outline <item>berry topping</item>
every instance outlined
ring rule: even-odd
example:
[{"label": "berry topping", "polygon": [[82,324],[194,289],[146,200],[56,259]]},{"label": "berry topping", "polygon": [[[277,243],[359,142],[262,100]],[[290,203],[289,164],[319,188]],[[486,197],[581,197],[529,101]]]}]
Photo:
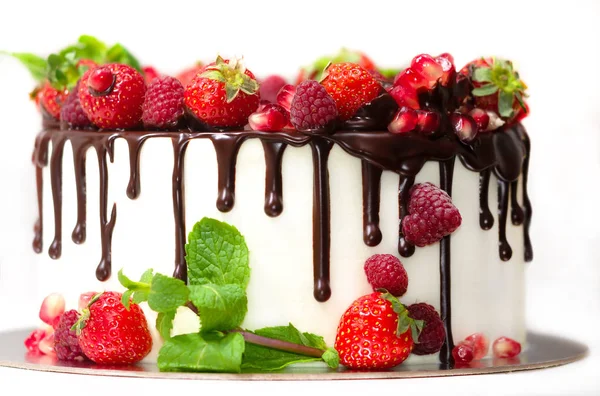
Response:
[{"label": "berry topping", "polygon": [[470,363],[474,358],[474,350],[472,344],[464,342],[461,342],[455,346],[452,350],[452,355],[456,363]]},{"label": "berry topping", "polygon": [[128,310],[121,302],[122,294],[115,292],[105,292],[94,297],[75,325],[82,351],[88,358],[97,363],[104,364],[127,364],[141,361],[152,350],[152,339],[146,318],[139,305],[132,302]]},{"label": "berry topping", "polygon": [[282,77],[278,75],[270,75],[260,82],[260,89],[259,87],[260,98],[267,101],[271,103],[277,103],[277,95],[281,88],[287,84],[286,80]]},{"label": "berry topping", "polygon": [[151,66],[144,66],[142,70],[145,82],[148,84],[155,80],[157,78],[161,77],[161,75],[156,68],[155,68]]},{"label": "berry topping", "polygon": [[406,271],[400,260],[396,257],[390,254],[375,254],[367,259],[364,265],[364,269],[369,283],[375,292],[380,289],[384,289],[398,298],[406,293],[408,285],[408,276]]},{"label": "berry topping", "polygon": [[506,337],[500,337],[494,341],[492,348],[494,357],[501,358],[511,358],[515,357],[520,354],[521,350],[521,345],[516,341],[510,338]]},{"label": "berry topping", "polygon": [[374,293],[363,296],[354,301],[342,316],[337,332],[335,347],[339,354],[341,363],[349,368],[362,370],[369,369],[381,369],[395,367],[407,359],[413,348],[413,339],[418,338],[419,332],[423,325],[422,321],[410,319],[407,308],[397,299],[389,293],[374,292]]},{"label": "berry topping", "polygon": [[410,68],[414,70],[418,74],[422,76],[426,79],[428,84],[427,88],[431,89],[444,75],[444,70],[442,66],[431,56],[426,54],[421,54],[413,58]]},{"label": "berry topping", "polygon": [[356,113],[358,109],[370,102],[378,96],[382,88],[381,84],[366,70],[357,64],[347,62],[345,63],[338,63],[329,65],[324,72],[324,77],[321,83],[336,103],[339,115],[342,120],[348,120]]},{"label": "berry topping", "polygon": [[281,106],[287,111],[290,112],[291,108],[291,104],[296,92],[296,86],[288,84],[282,87],[277,94],[276,98],[276,102]]},{"label": "berry topping", "polygon": [[78,338],[75,331],[70,328],[79,320],[79,313],[75,310],[70,310],[63,313],[54,333],[54,350],[59,360],[63,360],[70,361],[78,359],[85,358],[85,356],[80,348]]},{"label": "berry topping", "polygon": [[419,109],[420,107],[417,92],[411,87],[404,86],[400,85],[395,85],[389,90],[389,94],[394,98],[400,108],[401,107],[406,106],[413,109]]},{"label": "berry topping", "polygon": [[45,355],[55,356],[54,345],[54,332],[47,332],[44,337],[40,340],[38,347],[40,352]]},{"label": "berry topping", "polygon": [[68,95],[61,109],[60,119],[68,124],[72,128],[84,128],[92,125],[84,111],[79,99],[78,91],[79,87],[79,82],[72,91]]},{"label": "berry topping", "polygon": [[404,133],[412,131],[416,129],[418,121],[418,117],[417,111],[407,106],[402,106],[396,113],[393,119],[388,126],[388,131],[395,133]]},{"label": "berry topping", "polygon": [[490,116],[487,111],[479,108],[473,108],[468,114],[474,120],[477,125],[478,132],[486,131],[490,122]]},{"label": "berry topping", "polygon": [[60,114],[62,106],[67,96],[67,91],[59,90],[55,88],[49,83],[45,83],[39,90],[34,91],[33,95],[45,113],[51,117],[57,120],[60,118]]},{"label": "berry topping", "polygon": [[428,80],[420,74],[411,68],[407,68],[397,75],[394,80],[394,86],[400,85],[401,86],[411,88],[416,91],[422,88],[428,88],[429,84]]},{"label": "berry topping", "polygon": [[448,85],[452,76],[454,75],[455,70],[453,57],[448,53],[444,53],[434,58],[436,62],[442,67],[442,74],[441,81],[442,85]]},{"label": "berry topping", "polygon": [[465,338],[464,342],[472,344],[474,355],[474,360],[479,360],[483,358],[487,355],[489,348],[489,341],[485,335],[481,333],[475,333]]},{"label": "berry topping", "polygon": [[431,111],[417,110],[418,118],[417,124],[419,132],[424,133],[422,134],[430,135],[436,132],[440,125],[440,116],[438,112]]},{"label": "berry topping", "polygon": [[78,310],[81,311],[87,307],[94,296],[98,294],[97,292],[85,292],[80,295],[78,302]]},{"label": "berry topping", "polygon": [[261,105],[256,112],[252,113],[248,118],[248,123],[252,130],[272,132],[273,131],[280,131],[288,124],[289,120],[287,111],[278,104],[268,103],[267,104]]},{"label": "berry topping", "polygon": [[53,293],[45,297],[41,305],[39,313],[39,318],[45,323],[55,328],[59,321],[61,316],[65,310],[65,300],[62,295],[57,293]]},{"label": "berry topping", "polygon": [[324,70],[329,64],[349,62],[357,64],[370,73],[377,79],[383,77],[382,74],[372,59],[364,52],[343,48],[336,54],[332,54],[318,58],[311,66],[301,69],[296,79],[296,84],[306,80],[316,80],[318,81],[322,79]]},{"label": "berry topping", "polygon": [[338,114],[335,102],[323,86],[316,81],[312,80],[308,80],[301,83],[296,87],[296,91],[291,103],[290,116],[292,125],[298,130],[306,130],[322,128],[326,126],[336,119]]},{"label": "berry topping", "polygon": [[444,237],[451,234],[460,226],[462,219],[458,210],[452,203],[451,197],[444,191],[430,183],[415,184],[410,191],[410,198],[408,206],[408,215],[402,219],[402,229],[405,237],[408,242],[420,247],[426,246],[439,241]]},{"label": "berry topping", "polygon": [[142,120],[145,126],[167,129],[176,127],[184,114],[184,88],[180,81],[170,76],[165,76],[156,78],[148,85],[143,106]]},{"label": "berry topping", "polygon": [[196,76],[199,73],[204,70],[205,65],[201,62],[197,62],[197,63],[191,66],[186,68],[178,73],[175,77],[179,80],[184,87],[187,87]]},{"label": "berry topping", "polygon": [[25,339],[24,344],[28,351],[35,353],[42,353],[39,349],[39,345],[41,341],[46,335],[46,331],[43,329],[37,329],[32,331],[32,333]]},{"label": "berry topping", "polygon": [[443,322],[439,314],[434,307],[426,303],[416,303],[407,307],[410,317],[416,320],[422,320],[424,325],[417,342],[414,347],[412,353],[418,355],[425,355],[439,352],[445,340],[446,336]]},{"label": "berry topping", "polygon": [[450,118],[451,123],[457,136],[463,142],[468,143],[472,141],[476,138],[478,132],[478,128],[477,124],[473,118],[467,115],[462,114],[458,113],[453,113]]},{"label": "berry topping", "polygon": [[[140,123],[142,114],[142,107],[146,90],[144,79],[138,71],[130,66],[122,64],[109,64],[100,68],[88,70],[82,77],[82,82],[79,87],[79,98],[84,111],[93,124],[106,129],[129,128],[135,127]],[[111,82],[111,78],[115,78],[111,86],[106,86]],[[90,78],[93,74],[94,78]]]},{"label": "berry topping", "polygon": [[244,67],[241,60],[230,61],[224,59],[219,56],[215,62],[207,66],[204,71],[196,76],[185,89],[185,104],[189,111],[200,121],[212,127],[240,127],[246,125],[248,121],[248,116],[257,110],[260,101],[259,86],[252,72]]}]

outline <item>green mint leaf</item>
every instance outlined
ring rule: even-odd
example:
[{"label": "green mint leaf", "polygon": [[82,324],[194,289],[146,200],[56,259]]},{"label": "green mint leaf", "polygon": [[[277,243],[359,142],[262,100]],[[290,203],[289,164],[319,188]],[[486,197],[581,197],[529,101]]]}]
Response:
[{"label": "green mint leaf", "polygon": [[204,218],[195,224],[188,237],[188,244],[186,244],[186,258],[188,266],[188,279],[190,285],[206,283],[213,283],[218,285],[237,284],[245,289],[249,281],[250,271],[247,245],[243,237],[235,227],[214,219]]},{"label": "green mint leaf", "polygon": [[154,274],[153,269],[147,269],[142,275],[139,282],[140,283],[150,284],[151,283],[154,276]]},{"label": "green mint leaf", "polygon": [[153,270],[151,269],[147,270],[142,276],[140,282],[133,281],[129,278],[123,273],[123,268],[118,273],[118,279],[121,285],[127,289],[135,291],[146,289],[150,289],[150,284],[153,277]]},{"label": "green mint leaf", "polygon": [[29,71],[34,80],[39,82],[46,78],[48,65],[47,60],[40,57],[34,54],[26,53],[11,53],[7,54],[15,58],[21,62]]},{"label": "green mint leaf", "polygon": [[83,35],[79,37],[77,46],[77,52],[78,58],[83,59],[89,59],[94,61],[97,63],[103,63],[106,55],[107,49],[106,44],[96,38],[92,36],[87,35]]},{"label": "green mint leaf", "polygon": [[131,297],[134,292],[131,290],[126,290],[122,295],[121,301],[127,310],[129,310],[130,307]]},{"label": "green mint leaf", "polygon": [[333,348],[328,348],[324,353],[322,357],[322,359],[330,368],[335,369],[339,367],[340,361],[339,353]]},{"label": "green mint leaf", "polygon": [[171,338],[171,331],[173,327],[173,321],[176,314],[176,310],[171,311],[158,313],[156,321],[156,328],[161,336],[163,340],[167,340]]},{"label": "green mint leaf", "polygon": [[140,291],[136,291],[133,293],[133,297],[132,299],[133,303],[138,304],[148,301],[150,291],[148,290],[138,290]]},{"label": "green mint leaf", "polygon": [[141,66],[138,60],[121,44],[117,43],[107,50],[106,55],[106,63],[119,63],[128,65],[134,68],[140,72],[142,72]]},{"label": "green mint leaf", "polygon": [[230,333],[226,335],[218,333],[210,334],[189,334],[179,335],[166,340],[159,352],[157,364],[161,371],[224,372],[239,373],[241,369],[242,358],[245,347],[244,337],[238,333]]},{"label": "green mint leaf", "polygon": [[472,90],[472,94],[475,96],[487,96],[496,93],[498,90],[498,86],[497,86],[493,84],[487,84]]},{"label": "green mint leaf", "polygon": [[514,93],[501,91],[500,90],[498,98],[498,110],[501,117],[509,118],[513,115],[513,111]]},{"label": "green mint leaf", "polygon": [[286,341],[307,346],[324,350],[328,348],[323,338],[324,337],[309,333],[304,333],[297,329],[293,324],[289,323],[288,326],[279,326],[263,328],[253,331],[256,334],[265,337]]},{"label": "green mint leaf", "polygon": [[151,309],[156,312],[167,312],[172,311],[183,305],[188,301],[189,291],[186,285],[182,280],[160,274],[156,274],[152,280],[152,282],[148,296],[148,304]]},{"label": "green mint leaf", "polygon": [[485,67],[478,67],[480,68],[475,68],[475,69],[472,76],[472,80],[476,82],[491,82],[492,80],[492,72],[491,68]]},{"label": "green mint leaf", "polygon": [[231,284],[227,285],[205,284],[203,285],[195,285],[189,286],[190,293],[189,297],[192,302],[198,309],[201,322],[201,329],[203,332],[215,330],[224,331],[232,329],[240,326],[244,319],[247,312],[247,297],[245,291],[238,285]]}]

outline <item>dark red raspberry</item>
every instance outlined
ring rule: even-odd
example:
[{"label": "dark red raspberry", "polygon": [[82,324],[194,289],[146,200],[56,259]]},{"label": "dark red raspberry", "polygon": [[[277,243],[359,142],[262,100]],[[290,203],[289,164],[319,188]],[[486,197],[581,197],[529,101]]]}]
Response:
[{"label": "dark red raspberry", "polygon": [[412,319],[420,320],[424,320],[424,326],[418,338],[418,343],[415,343],[412,353],[418,355],[425,355],[439,352],[445,340],[445,333],[443,321],[434,307],[426,303],[416,303],[407,307],[409,315]]},{"label": "dark red raspberry", "polygon": [[265,100],[271,103],[277,103],[277,95],[279,91],[283,86],[287,84],[286,80],[282,77],[278,75],[270,75],[260,82],[259,91],[261,100]]},{"label": "dark red raspberry", "polygon": [[297,86],[296,91],[291,103],[290,113],[292,125],[298,130],[305,130],[321,128],[333,121],[338,115],[336,104],[332,97],[328,94],[324,87],[316,81],[312,80],[308,80],[301,83]]},{"label": "dark red raspberry", "polygon": [[402,230],[405,237],[408,242],[420,247],[426,246],[440,241],[444,237],[452,233],[461,225],[462,219],[459,211],[453,204],[450,196],[444,191],[430,183],[416,184],[411,188],[408,209],[409,214],[402,219]]},{"label": "dark red raspberry", "polygon": [[176,127],[184,112],[184,88],[180,81],[170,76],[157,77],[148,85],[144,102],[143,107],[142,121],[146,127],[155,127],[165,129]]},{"label": "dark red raspberry", "polygon": [[61,109],[60,117],[62,121],[66,122],[71,128],[84,128],[92,125],[85,113],[81,105],[78,93],[79,81],[71,91],[65,100]]},{"label": "dark red raspberry", "polygon": [[59,360],[64,360],[71,361],[80,358],[86,359],[79,345],[78,338],[75,331],[71,330],[71,328],[78,319],[80,314],[75,310],[70,310],[62,314],[60,320],[54,333],[54,349]]},{"label": "dark red raspberry", "polygon": [[393,295],[397,297],[404,295],[406,293],[408,285],[408,277],[407,272],[398,258],[390,254],[375,254],[366,260],[364,267],[368,282],[372,286],[374,291],[381,289],[385,289]]}]

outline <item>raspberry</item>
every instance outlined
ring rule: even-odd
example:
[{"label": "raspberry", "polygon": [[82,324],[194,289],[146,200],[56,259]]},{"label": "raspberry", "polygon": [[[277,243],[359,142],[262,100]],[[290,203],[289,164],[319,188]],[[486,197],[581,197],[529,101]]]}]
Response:
[{"label": "raspberry", "polygon": [[368,281],[375,292],[379,289],[385,289],[393,295],[397,297],[401,296],[406,293],[408,285],[408,276],[406,271],[399,259],[390,254],[375,254],[366,260],[364,268]]},{"label": "raspberry", "polygon": [[411,188],[408,209],[409,214],[402,219],[402,230],[405,237],[408,242],[420,247],[426,246],[439,241],[444,237],[451,234],[461,225],[462,219],[459,211],[452,203],[450,196],[444,191],[430,183],[416,184]]},{"label": "raspberry", "polygon": [[84,128],[92,125],[90,121],[86,115],[80,102],[78,93],[79,87],[79,83],[79,81],[71,92],[70,92],[62,106],[60,116],[61,120],[66,122],[71,128]]},{"label": "raspberry", "polygon": [[77,321],[79,318],[79,313],[75,310],[71,310],[65,312],[61,317],[57,327],[54,333],[54,349],[59,360],[64,360],[71,361],[80,358],[86,358],[79,345],[78,338],[75,332],[71,328]]},{"label": "raspberry", "polygon": [[324,87],[316,81],[312,80],[308,80],[299,84],[296,89],[296,92],[292,100],[290,111],[292,125],[299,130],[315,129],[323,127],[335,119],[338,115],[336,104],[332,97],[328,94]]},{"label": "raspberry", "polygon": [[279,91],[283,86],[287,84],[286,80],[282,77],[278,75],[270,75],[261,82],[259,89],[260,97],[262,100],[266,100],[270,103],[277,103],[277,95]]},{"label": "raspberry", "polygon": [[169,76],[155,78],[148,86],[143,106],[142,120],[145,126],[149,127],[168,128],[172,128],[176,126],[184,113],[184,88],[180,81]]},{"label": "raspberry", "polygon": [[445,339],[445,332],[443,322],[440,316],[433,306],[426,303],[416,303],[407,307],[411,318],[424,321],[424,326],[414,347],[412,353],[418,355],[424,355],[436,353],[441,349]]}]

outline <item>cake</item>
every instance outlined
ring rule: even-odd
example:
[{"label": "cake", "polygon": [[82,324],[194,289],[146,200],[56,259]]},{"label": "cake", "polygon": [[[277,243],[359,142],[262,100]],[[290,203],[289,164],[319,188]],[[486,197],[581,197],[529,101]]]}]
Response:
[{"label": "cake", "polygon": [[[37,286],[45,322],[56,327],[65,310],[76,309],[83,293],[85,308],[93,294],[112,291],[140,309],[151,336],[150,346],[136,359],[166,370],[239,371],[240,366],[192,365],[159,357],[178,340],[188,341],[206,326],[229,326],[227,335],[243,335],[248,354],[254,337],[283,340],[309,348],[312,358],[302,359],[302,348],[279,367],[243,366],[269,370],[300,362],[322,360],[333,367],[374,368],[438,361],[449,366],[491,356],[513,357],[527,347],[524,294],[525,264],[534,257],[528,231],[532,213],[527,187],[530,140],[521,121],[530,111],[524,102],[525,86],[509,60],[479,58],[458,71],[451,55],[418,55],[409,66],[385,75],[364,53],[343,51],[327,65],[303,69],[293,85],[277,76],[259,80],[239,61],[222,59],[187,71],[176,79],[142,67],[125,48],[116,59],[105,45],[100,59],[87,49],[99,43],[84,35],[78,43],[49,58],[35,98],[44,119],[33,152],[39,218],[34,227],[33,249],[38,253]],[[352,316],[352,306],[389,309],[401,339],[413,338],[399,362],[379,356],[366,346],[354,345],[343,324],[364,319]],[[195,307],[187,299],[201,287],[214,284],[223,306]],[[54,353],[47,340],[54,330],[43,329],[26,341],[30,349]],[[403,279],[402,291],[392,294],[387,286],[392,273]],[[322,359],[314,355],[315,347],[326,354]]]}]

